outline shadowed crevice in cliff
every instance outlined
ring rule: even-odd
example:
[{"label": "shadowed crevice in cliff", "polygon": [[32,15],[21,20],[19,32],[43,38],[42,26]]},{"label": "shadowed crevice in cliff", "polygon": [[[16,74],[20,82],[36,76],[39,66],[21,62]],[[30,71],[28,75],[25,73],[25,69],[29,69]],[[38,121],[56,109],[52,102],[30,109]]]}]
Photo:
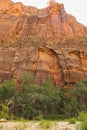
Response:
[{"label": "shadowed crevice in cliff", "polygon": [[55,51],[46,47],[42,47],[44,48],[39,48],[38,51],[38,61],[36,71],[36,80],[39,85],[44,79],[45,79],[49,77],[50,77],[54,80],[55,84],[59,86],[59,87],[63,87],[64,83],[64,77],[63,72],[59,63],[58,55],[57,55]]}]

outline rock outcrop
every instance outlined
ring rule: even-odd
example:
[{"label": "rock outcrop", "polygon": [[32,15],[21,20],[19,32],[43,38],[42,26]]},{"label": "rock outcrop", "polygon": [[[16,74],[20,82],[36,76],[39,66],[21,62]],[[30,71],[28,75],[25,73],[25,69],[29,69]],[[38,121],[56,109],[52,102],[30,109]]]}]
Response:
[{"label": "rock outcrop", "polygon": [[13,3],[12,1],[8,0],[2,0],[4,1],[0,1],[0,79],[1,81],[6,79],[15,78],[16,81],[20,83],[20,78],[22,74],[29,73],[33,73],[36,77],[36,82],[40,84],[42,81],[42,79],[46,79],[47,77],[51,77],[55,82],[55,83],[61,87],[66,83],[73,83],[80,80],[85,79],[87,79],[87,41],[86,37],[87,33],[87,28],[83,25],[77,22],[75,18],[72,16],[66,13],[65,9],[63,4],[55,3],[57,2],[52,3],[52,1],[50,1],[49,6],[43,9],[38,9],[34,7],[29,7],[22,4],[18,2],[19,3]]}]

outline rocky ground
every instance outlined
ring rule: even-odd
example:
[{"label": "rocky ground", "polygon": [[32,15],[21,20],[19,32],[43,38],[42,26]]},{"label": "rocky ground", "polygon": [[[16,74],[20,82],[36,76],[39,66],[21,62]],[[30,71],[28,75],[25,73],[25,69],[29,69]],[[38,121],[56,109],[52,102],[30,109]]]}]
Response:
[{"label": "rocky ground", "polygon": [[67,122],[62,122],[64,121],[60,122],[49,122],[51,123],[47,122],[47,124],[45,120],[45,123],[44,123],[40,121],[30,121],[28,122],[0,122],[0,130],[76,130],[76,128],[75,128],[77,124],[70,124]]}]

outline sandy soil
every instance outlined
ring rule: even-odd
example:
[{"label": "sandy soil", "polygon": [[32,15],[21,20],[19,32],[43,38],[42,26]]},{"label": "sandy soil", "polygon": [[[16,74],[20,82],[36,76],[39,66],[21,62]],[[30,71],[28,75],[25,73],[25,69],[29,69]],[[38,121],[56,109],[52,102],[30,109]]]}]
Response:
[{"label": "sandy soil", "polygon": [[50,123],[50,127],[48,128],[44,127],[46,126],[43,127],[41,126],[40,121],[36,121],[22,122],[11,122],[5,121],[7,122],[0,122],[0,130],[77,130],[75,129],[76,125],[77,124],[70,124],[67,122],[52,122]]}]

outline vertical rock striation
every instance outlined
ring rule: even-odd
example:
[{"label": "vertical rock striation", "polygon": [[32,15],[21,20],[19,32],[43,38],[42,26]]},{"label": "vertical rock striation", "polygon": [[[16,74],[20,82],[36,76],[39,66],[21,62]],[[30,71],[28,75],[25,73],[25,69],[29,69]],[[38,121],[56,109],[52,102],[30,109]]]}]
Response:
[{"label": "vertical rock striation", "polygon": [[29,6],[25,6],[21,3],[20,2],[14,3],[12,1],[8,0],[2,0],[4,1],[0,1],[0,81],[2,81],[8,79],[13,78],[18,82],[20,83],[20,76],[26,73],[33,73],[36,77],[36,83],[41,84],[43,79],[46,79],[47,77],[51,77],[55,83],[61,87],[62,87],[67,83],[73,83],[80,80],[85,79],[87,79],[87,40],[86,38],[87,34],[87,28],[83,25],[77,22],[75,18],[69,14],[67,14],[64,8],[63,4],[56,3],[54,0],[50,0],[49,5],[48,7],[42,9],[38,9],[34,7]]}]

